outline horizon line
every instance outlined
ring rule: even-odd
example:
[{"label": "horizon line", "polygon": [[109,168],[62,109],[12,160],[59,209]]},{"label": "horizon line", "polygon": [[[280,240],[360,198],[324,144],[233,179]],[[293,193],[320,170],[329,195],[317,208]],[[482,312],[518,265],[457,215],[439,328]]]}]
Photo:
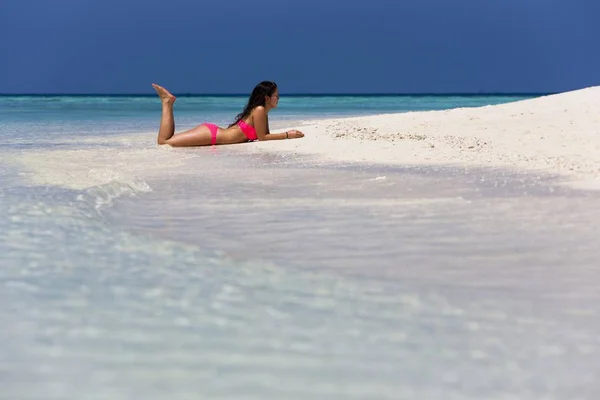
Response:
[{"label": "horizon line", "polygon": [[[367,97],[402,96],[416,96],[414,97],[437,96],[541,96],[561,93],[559,92],[433,92],[429,93],[423,92],[418,93],[386,92],[367,92],[363,93],[355,92],[350,92],[346,93],[340,92],[336,92],[328,93],[323,92],[319,93],[285,93],[280,97],[326,97],[363,96]],[[57,93],[0,93],[1,97],[22,97],[26,96],[37,97],[61,97],[65,96],[80,97],[155,97],[157,93]],[[249,93],[184,93],[176,95],[178,97],[248,97]]]}]

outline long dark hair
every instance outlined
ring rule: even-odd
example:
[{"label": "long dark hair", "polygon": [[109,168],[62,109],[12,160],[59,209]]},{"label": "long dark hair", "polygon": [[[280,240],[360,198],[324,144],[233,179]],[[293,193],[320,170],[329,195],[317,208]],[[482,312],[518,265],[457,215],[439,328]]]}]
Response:
[{"label": "long dark hair", "polygon": [[241,120],[247,118],[256,107],[261,106],[265,107],[265,97],[269,97],[273,95],[277,88],[276,83],[271,81],[262,81],[255,86],[249,98],[247,103],[242,112],[237,115],[234,122],[228,126],[230,127],[236,124]]}]

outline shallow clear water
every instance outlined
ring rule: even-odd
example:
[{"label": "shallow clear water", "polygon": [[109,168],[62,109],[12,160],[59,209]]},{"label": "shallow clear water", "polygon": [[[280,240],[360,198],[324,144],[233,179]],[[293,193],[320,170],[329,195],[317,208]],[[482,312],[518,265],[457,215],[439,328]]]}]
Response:
[{"label": "shallow clear water", "polygon": [[1,163],[0,226],[0,399],[252,398],[418,399],[595,399],[600,393],[600,333],[599,303],[600,194],[556,186],[556,178],[503,170],[343,164],[312,158],[271,153],[250,155],[245,146],[190,149],[157,149],[152,136],[118,132],[103,138],[90,123],[88,134],[70,142],[59,136],[30,136],[31,146],[3,147]]}]

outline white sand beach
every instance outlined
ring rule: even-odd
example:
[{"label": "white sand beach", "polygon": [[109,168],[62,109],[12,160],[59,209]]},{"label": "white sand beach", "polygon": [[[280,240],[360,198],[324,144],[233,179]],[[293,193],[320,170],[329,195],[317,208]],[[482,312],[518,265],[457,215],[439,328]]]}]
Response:
[{"label": "white sand beach", "polygon": [[499,105],[473,108],[463,108],[441,111],[412,112],[340,119],[309,121],[299,128],[306,134],[305,139],[284,141],[256,143],[251,151],[264,151],[283,150],[299,153],[320,155],[324,160],[339,161],[377,162],[404,164],[446,164],[466,166],[514,167],[521,169],[559,174],[569,186],[590,189],[600,189],[600,86]]}]

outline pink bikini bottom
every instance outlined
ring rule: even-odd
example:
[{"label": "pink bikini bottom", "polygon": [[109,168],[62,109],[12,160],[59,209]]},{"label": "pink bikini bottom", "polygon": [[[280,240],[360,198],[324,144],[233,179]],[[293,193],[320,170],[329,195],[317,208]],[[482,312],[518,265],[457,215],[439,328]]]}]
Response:
[{"label": "pink bikini bottom", "polygon": [[209,123],[205,123],[201,125],[207,126],[210,131],[211,135],[211,145],[215,145],[216,143],[216,139],[218,128],[218,126],[214,124]]}]

